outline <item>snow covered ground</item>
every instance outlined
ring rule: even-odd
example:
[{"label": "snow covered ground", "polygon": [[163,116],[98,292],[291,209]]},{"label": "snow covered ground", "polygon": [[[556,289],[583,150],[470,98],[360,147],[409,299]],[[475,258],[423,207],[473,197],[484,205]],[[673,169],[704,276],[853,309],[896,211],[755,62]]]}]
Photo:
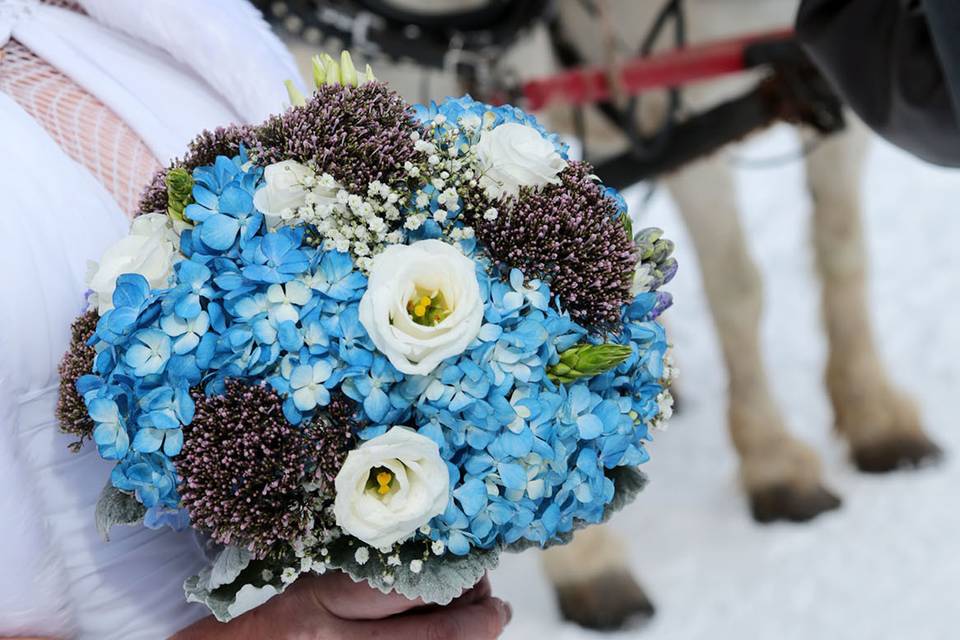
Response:
[{"label": "snow covered ground", "polygon": [[[931,435],[947,450],[948,458],[939,467],[878,477],[858,474],[846,461],[844,444],[832,435],[830,408],[821,383],[826,344],[819,326],[818,295],[808,237],[809,206],[799,162],[773,169],[739,171],[741,197],[752,248],[766,279],[766,311],[763,337],[772,384],[793,430],[821,451],[827,482],[845,498],[843,508],[804,525],[781,524],[762,526],[752,523],[737,484],[735,456],[725,431],[725,377],[690,243],[667,195],[659,191],[640,223],[661,226],[677,243],[681,269],[671,288],[678,302],[668,316],[681,372],[682,412],[651,447],[650,485],[638,501],[612,521],[631,543],[629,563],[658,607],[657,617],[646,627],[604,636],[561,622],[535,552],[508,557],[492,577],[495,591],[512,602],[516,614],[506,639],[582,640],[602,637],[650,640],[726,639],[935,640],[960,637],[960,410],[960,173],[925,166],[879,141],[872,149],[867,170],[865,203],[872,271],[870,291],[878,341],[894,378],[919,399]],[[777,155],[796,146],[790,131],[782,127],[756,140],[737,153],[752,157]]]}]

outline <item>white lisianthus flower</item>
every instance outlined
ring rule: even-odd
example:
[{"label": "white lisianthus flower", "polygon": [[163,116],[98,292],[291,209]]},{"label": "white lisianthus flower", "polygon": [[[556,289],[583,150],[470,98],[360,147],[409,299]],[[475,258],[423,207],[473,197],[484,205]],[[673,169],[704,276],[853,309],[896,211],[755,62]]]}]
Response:
[{"label": "white lisianthus flower", "polygon": [[407,245],[391,245],[372,260],[367,290],[359,303],[359,319],[375,345],[400,372],[413,375],[427,375],[444,359],[463,352],[479,333],[483,315],[483,304],[473,261],[456,248],[439,240],[431,239]]},{"label": "white lisianthus flower", "polygon": [[449,473],[436,442],[406,427],[394,426],[386,433],[370,440],[349,452],[335,480],[335,493],[334,512],[337,525],[346,532],[374,548],[387,548],[411,535],[419,528],[444,511],[449,499]]},{"label": "white lisianthus flower", "polygon": [[136,217],[132,222],[130,233],[113,244],[104,252],[99,263],[91,263],[86,282],[93,293],[90,299],[91,307],[96,306],[100,315],[113,308],[112,297],[119,275],[136,273],[145,277],[152,288],[166,288],[179,252],[179,237],[173,229],[169,216],[162,213],[150,213]]},{"label": "white lisianthus flower", "polygon": [[547,184],[560,184],[558,175],[567,165],[566,161],[560,156],[550,141],[546,139],[534,128],[517,123],[506,123],[492,129],[484,130],[476,147],[476,153],[485,177],[497,185],[502,192],[508,195],[517,196],[520,187],[541,187]]},{"label": "white lisianthus flower", "polygon": [[293,217],[299,209],[307,204],[307,189],[304,183],[315,177],[314,172],[307,166],[293,160],[286,160],[264,167],[264,185],[254,193],[254,205],[265,217],[268,227],[273,228]]}]

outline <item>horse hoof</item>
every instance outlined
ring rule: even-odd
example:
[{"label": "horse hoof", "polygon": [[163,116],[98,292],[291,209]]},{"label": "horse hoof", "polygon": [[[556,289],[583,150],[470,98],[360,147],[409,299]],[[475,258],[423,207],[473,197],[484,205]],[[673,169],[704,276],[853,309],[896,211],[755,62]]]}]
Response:
[{"label": "horse hoof", "polygon": [[809,488],[799,489],[789,485],[778,485],[752,491],[750,495],[750,505],[753,517],[758,523],[768,523],[780,520],[795,522],[806,522],[825,512],[839,508],[842,502],[838,497],[820,485]]},{"label": "horse hoof", "polygon": [[605,573],[584,581],[555,586],[559,607],[564,618],[586,628],[596,630],[613,630],[640,625],[651,619],[655,612],[655,607],[629,572],[624,570]]},{"label": "horse hoof", "polygon": [[884,473],[901,469],[917,468],[934,464],[944,457],[943,450],[924,435],[917,434],[908,436],[900,435],[872,443],[857,446],[852,452],[853,460],[859,470],[868,473]]}]

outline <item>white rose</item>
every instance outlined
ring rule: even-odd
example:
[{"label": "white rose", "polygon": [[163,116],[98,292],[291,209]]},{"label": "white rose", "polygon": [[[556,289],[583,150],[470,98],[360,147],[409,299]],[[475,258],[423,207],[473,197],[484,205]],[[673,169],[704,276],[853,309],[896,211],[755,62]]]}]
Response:
[{"label": "white rose", "polygon": [[474,263],[456,248],[439,240],[424,240],[408,245],[391,245],[372,260],[367,290],[359,304],[359,319],[375,345],[399,371],[408,374],[427,375],[444,359],[463,352],[479,333],[483,315],[483,307]]},{"label": "white rose", "polygon": [[119,275],[137,273],[145,277],[152,288],[165,288],[168,284],[179,249],[179,238],[173,230],[168,215],[160,213],[150,213],[136,217],[132,222],[130,233],[109,247],[104,253],[99,264],[93,263],[87,277],[87,284],[93,292],[90,300],[91,306],[96,306],[100,315],[113,308],[112,297]]},{"label": "white rose", "polygon": [[476,152],[485,177],[493,182],[506,194],[516,196],[520,187],[541,187],[547,184],[560,184],[558,174],[567,166],[566,162],[557,152],[553,144],[545,138],[534,128],[517,123],[506,123],[491,129],[483,131],[476,147]]},{"label": "white rose", "polygon": [[386,548],[404,539],[445,510],[449,499],[449,473],[434,441],[406,427],[394,426],[386,433],[370,440],[349,452],[335,480],[335,496],[334,512],[338,526],[351,535],[377,549]]},{"label": "white rose", "polygon": [[254,193],[254,205],[266,218],[269,226],[274,227],[282,220],[288,218],[306,203],[307,190],[303,183],[307,178],[314,176],[314,172],[308,167],[293,160],[286,160],[266,166],[264,170],[264,185]]}]

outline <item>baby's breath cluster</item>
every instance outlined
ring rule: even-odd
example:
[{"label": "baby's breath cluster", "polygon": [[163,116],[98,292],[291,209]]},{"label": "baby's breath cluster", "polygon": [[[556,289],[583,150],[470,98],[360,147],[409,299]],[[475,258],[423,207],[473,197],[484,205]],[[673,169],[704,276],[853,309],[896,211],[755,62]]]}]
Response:
[{"label": "baby's breath cluster", "polygon": [[325,250],[352,254],[358,267],[365,272],[369,269],[371,259],[389,245],[403,243],[404,235],[401,227],[400,192],[377,180],[370,182],[364,194],[351,193],[329,173],[317,172],[315,163],[310,162],[297,171],[297,184],[304,194],[297,207],[286,207],[278,211],[270,226],[295,226],[308,225],[319,240],[318,244]]},{"label": "baby's breath cluster", "polygon": [[461,118],[455,123],[448,122],[444,115],[439,114],[423,125],[423,133],[416,131],[411,134],[419,162],[407,162],[404,168],[410,178],[422,181],[413,192],[404,220],[404,229],[414,233],[437,231],[455,241],[474,239],[474,229],[464,222],[465,203],[472,201],[471,195],[481,190],[481,184],[476,153],[472,144],[480,134],[480,118]]}]

